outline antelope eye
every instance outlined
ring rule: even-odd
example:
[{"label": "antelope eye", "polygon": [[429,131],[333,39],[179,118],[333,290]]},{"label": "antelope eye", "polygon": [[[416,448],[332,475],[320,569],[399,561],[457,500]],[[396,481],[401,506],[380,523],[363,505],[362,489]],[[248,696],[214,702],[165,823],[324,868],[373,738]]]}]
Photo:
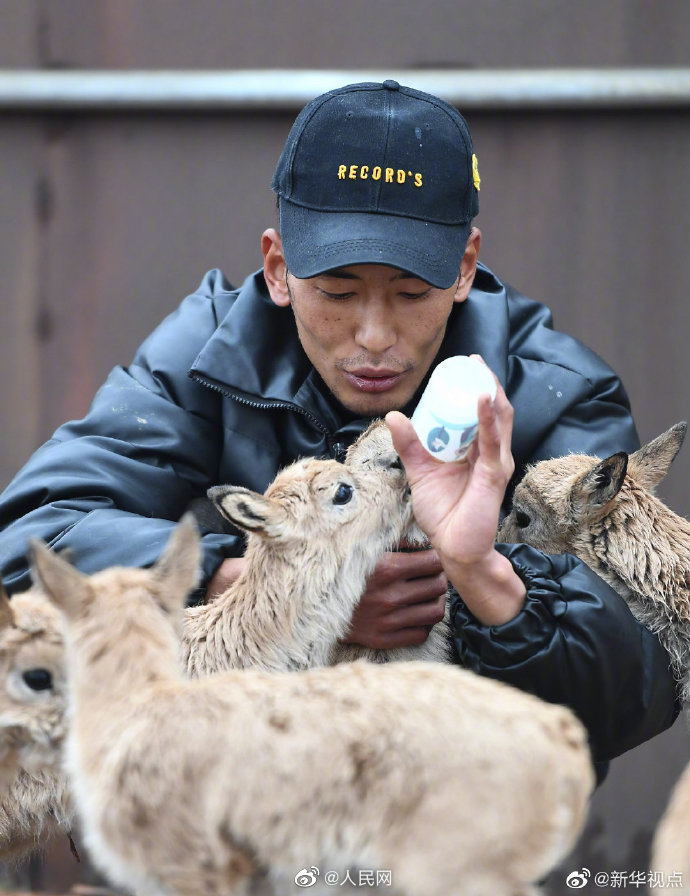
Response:
[{"label": "antelope eye", "polygon": [[347,483],[340,483],[338,486],[333,498],[333,503],[336,505],[344,505],[350,501],[354,492],[353,487]]},{"label": "antelope eye", "polygon": [[51,673],[45,669],[38,668],[26,670],[22,674],[22,678],[25,684],[31,689],[35,691],[40,691],[52,689],[53,681]]},{"label": "antelope eye", "polygon": [[516,510],[515,515],[516,523],[519,528],[525,528],[530,525],[531,520],[530,516],[522,510]]}]

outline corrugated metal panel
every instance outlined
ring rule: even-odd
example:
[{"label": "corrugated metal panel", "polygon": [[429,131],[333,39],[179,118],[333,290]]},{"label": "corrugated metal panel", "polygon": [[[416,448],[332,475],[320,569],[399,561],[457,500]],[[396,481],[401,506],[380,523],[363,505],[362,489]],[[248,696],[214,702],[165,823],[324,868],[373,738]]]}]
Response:
[{"label": "corrugated metal panel", "polygon": [[[324,75],[347,82],[382,74],[441,93],[458,104],[470,121],[482,171],[482,259],[525,292],[552,305],[557,325],[582,337],[624,375],[644,440],[688,416],[690,257],[686,247],[690,225],[690,118],[687,105],[687,68],[690,64],[690,5],[683,0],[651,5],[647,0],[526,0],[522,2],[449,0],[382,2],[352,0],[345,6],[306,0],[241,4],[233,0],[208,0],[202,6],[183,0],[61,0],[6,0],[0,32],[0,172],[0,378],[0,483],[6,482],[30,452],[65,418],[81,415],[111,365],[128,362],[136,346],[213,265],[221,266],[235,283],[260,265],[260,231],[276,222],[269,179],[298,104],[331,85]],[[687,757],[687,734],[678,724],[673,731],[617,760],[605,787],[596,794],[586,835],[568,867],[548,882],[547,893],[565,894],[565,874],[586,864],[594,873],[646,868],[649,837],[675,776]],[[57,891],[84,876],[61,841],[25,874],[27,885]],[[690,513],[690,483],[686,446],[661,490],[676,511]],[[65,98],[65,86],[92,91],[107,69],[117,90],[130,78],[139,88],[112,113],[102,86],[88,99]],[[46,94],[61,83],[61,109]]]}]

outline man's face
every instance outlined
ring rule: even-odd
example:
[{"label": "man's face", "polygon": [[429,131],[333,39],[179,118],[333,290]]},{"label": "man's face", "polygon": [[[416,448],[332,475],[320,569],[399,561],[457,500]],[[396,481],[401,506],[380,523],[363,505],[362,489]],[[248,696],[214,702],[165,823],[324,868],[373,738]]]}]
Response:
[{"label": "man's face", "polygon": [[394,268],[376,264],[359,264],[327,272],[310,279],[299,279],[287,273],[287,290],[304,351],[330,390],[343,405],[355,413],[370,417],[381,416],[390,410],[401,408],[411,399],[424,378],[440,347],[453,303],[457,301],[458,283],[447,289],[436,288],[410,274]]}]

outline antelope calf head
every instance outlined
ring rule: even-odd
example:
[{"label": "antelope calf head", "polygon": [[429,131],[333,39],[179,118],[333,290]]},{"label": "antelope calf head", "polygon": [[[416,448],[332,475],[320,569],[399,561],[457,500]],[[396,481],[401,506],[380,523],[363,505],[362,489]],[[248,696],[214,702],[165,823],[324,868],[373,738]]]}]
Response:
[{"label": "antelope calf head", "polygon": [[[354,470],[362,469],[369,470],[404,469],[401,461],[394,447],[390,430],[383,419],[376,419],[370,425],[350,447],[346,455],[345,464]],[[416,547],[428,546],[428,540],[413,518],[404,534],[404,540],[409,544]]]},{"label": "antelope calf head", "polygon": [[317,548],[324,563],[329,557],[339,563],[359,549],[379,553],[391,548],[414,527],[409,487],[399,459],[394,452],[372,464],[346,465],[330,460],[307,459],[299,461],[281,471],[263,495],[235,486],[218,486],[209,490],[209,496],[228,520],[250,534],[270,543],[271,550],[278,553],[293,552],[304,553]]},{"label": "antelope calf head", "polygon": [[0,774],[4,782],[21,767],[35,771],[44,766],[54,766],[59,762],[61,747],[66,731],[65,713],[66,687],[63,634],[60,615],[39,590],[33,589],[9,599],[0,588]]},{"label": "antelope calf head", "polygon": [[[629,527],[619,528],[610,526],[615,513],[622,524],[623,518],[640,519],[645,509],[645,496],[653,497],[655,487],[664,478],[683,441],[688,424],[680,422],[632,454],[617,452],[604,459],[585,455],[570,455],[539,462],[528,469],[515,491],[511,511],[499,528],[497,540],[508,542],[524,542],[548,553],[570,552],[597,567],[601,559],[597,552],[597,538],[606,530],[610,537],[634,539],[634,531]],[[657,509],[663,505],[654,498]]]}]

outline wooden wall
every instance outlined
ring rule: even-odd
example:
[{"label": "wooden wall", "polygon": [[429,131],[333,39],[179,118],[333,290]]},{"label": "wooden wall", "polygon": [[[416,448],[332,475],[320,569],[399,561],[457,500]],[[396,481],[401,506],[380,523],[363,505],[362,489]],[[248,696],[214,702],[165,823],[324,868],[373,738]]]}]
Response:
[{"label": "wooden wall", "polygon": [[[194,287],[208,268],[218,266],[236,283],[260,265],[259,236],[274,220],[274,201],[268,185],[294,111],[61,112],[0,109],[0,378],[0,486],[5,485],[28,456],[65,419],[81,416],[111,366],[128,362],[139,341]],[[480,225],[484,238],[481,257],[503,277],[553,308],[557,326],[581,337],[618,369],[627,384],[643,441],[690,415],[688,342],[690,107],[504,110],[487,108],[467,110],[482,174]],[[347,4],[310,0],[243,2],[236,0],[1,0],[0,68],[15,70],[172,69],[474,69],[570,67],[684,67],[690,65],[690,6],[681,0],[653,3],[649,0],[481,0],[431,0],[423,6],[406,0],[352,0]],[[684,721],[670,732],[619,759],[596,797],[588,830],[569,867],[550,881],[550,893],[565,892],[565,872],[585,865],[595,873],[646,869],[649,838],[672,784],[690,752]],[[661,493],[679,513],[690,514],[690,448],[684,449]],[[58,884],[60,857],[33,868],[33,885],[49,889]]]}]

